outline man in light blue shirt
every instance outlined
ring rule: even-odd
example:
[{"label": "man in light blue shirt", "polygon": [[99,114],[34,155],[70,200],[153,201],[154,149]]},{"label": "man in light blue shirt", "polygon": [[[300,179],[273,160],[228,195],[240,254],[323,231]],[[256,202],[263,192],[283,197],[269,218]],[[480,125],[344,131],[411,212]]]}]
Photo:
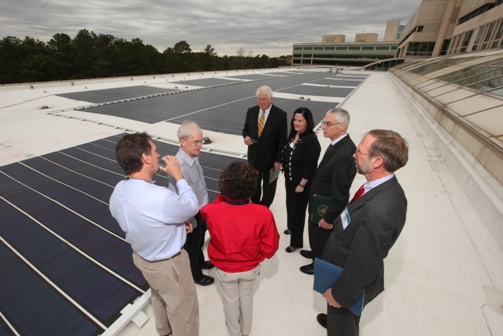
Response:
[{"label": "man in light blue shirt", "polygon": [[[201,128],[194,122],[185,120],[179,128],[177,134],[180,143],[180,147],[176,155],[179,161],[183,175],[197,197],[200,209],[208,203],[208,195],[202,169],[198,157],[201,151],[203,137]],[[195,283],[202,286],[206,286],[214,283],[214,278],[202,273],[202,269],[210,269],[214,267],[210,261],[205,261],[202,249],[204,242],[204,237],[207,230],[207,223],[201,217],[200,212],[194,217],[188,219],[193,226],[193,232],[188,235],[184,248],[187,252],[189,256],[192,274]],[[177,188],[174,178],[169,177],[169,188],[176,192]]]},{"label": "man in light blue shirt", "polygon": [[[182,248],[186,240],[186,231],[192,231],[191,225],[186,226],[184,221],[199,212],[198,200],[182,174],[178,159],[172,156],[164,156],[165,167],[160,166],[158,161],[160,156],[156,150],[156,146],[146,133],[124,135],[116,145],[116,157],[119,164],[125,171],[127,178],[117,184],[110,199],[110,210],[112,215],[126,234],[126,240],[132,245],[134,262],[151,287],[152,302],[156,323],[156,328],[159,335],[176,335],[197,336],[199,332],[199,312],[197,295],[194,282],[190,274],[189,258],[186,251]],[[173,177],[176,182],[178,194],[167,188],[155,185],[152,179],[158,171],[162,171]]]}]

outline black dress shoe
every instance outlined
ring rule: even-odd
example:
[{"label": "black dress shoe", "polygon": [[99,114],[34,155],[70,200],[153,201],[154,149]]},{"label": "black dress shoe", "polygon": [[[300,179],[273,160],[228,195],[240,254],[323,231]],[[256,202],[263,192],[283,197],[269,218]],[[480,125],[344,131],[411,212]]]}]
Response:
[{"label": "black dress shoe", "polygon": [[288,253],[291,253],[297,250],[297,249],[296,247],[288,246],[286,249],[287,254]]},{"label": "black dress shoe", "polygon": [[215,267],[210,261],[204,261],[201,265],[201,269],[203,269],[207,270],[211,269]]},{"label": "black dress shoe", "polygon": [[284,234],[289,235],[291,234],[291,230],[287,229],[284,231]]},{"label": "black dress shoe", "polygon": [[201,285],[202,286],[206,286],[210,285],[214,283],[214,278],[209,276],[203,275],[201,279],[195,280],[194,279],[195,284]]},{"label": "black dress shoe", "polygon": [[317,320],[320,325],[325,328],[327,328],[327,316],[328,315],[321,313],[317,315]]},{"label": "black dress shoe", "polygon": [[304,273],[309,275],[313,275],[314,273],[314,271],[313,264],[308,264],[310,265],[307,265],[300,267],[300,271]]},{"label": "black dress shoe", "polygon": [[306,258],[311,259],[313,259],[312,251],[306,250],[302,250],[300,251],[300,255],[301,255]]}]

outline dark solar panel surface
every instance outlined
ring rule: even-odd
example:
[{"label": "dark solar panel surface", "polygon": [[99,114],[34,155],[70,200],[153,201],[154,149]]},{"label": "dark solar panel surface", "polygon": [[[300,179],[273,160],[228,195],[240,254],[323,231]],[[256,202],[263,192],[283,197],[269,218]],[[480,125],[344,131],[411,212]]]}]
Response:
[{"label": "dark solar panel surface", "polygon": [[[235,85],[223,86],[183,92],[179,93],[110,105],[99,106],[80,110],[100,114],[111,115],[148,123],[156,123],[162,121],[167,121],[180,124],[187,119],[198,122],[204,129],[238,135],[241,133],[246,112],[249,107],[256,105],[255,93],[258,87],[268,84],[274,91],[307,95],[334,96],[343,97],[350,93],[353,89],[341,89],[315,88],[301,84],[308,83],[335,85],[339,82],[346,85],[355,86],[355,81],[326,80],[327,76],[335,78],[336,74],[322,73],[307,73],[283,77],[260,76],[267,78],[257,82],[241,82]],[[273,103],[291,115],[295,109],[302,106],[310,108],[315,115],[316,122],[320,120],[325,112],[330,108],[337,106],[337,103],[332,103],[275,98]],[[357,81],[356,85],[362,83]]]},{"label": "dark solar panel surface", "polygon": [[326,79],[318,81],[317,80],[316,84],[328,85],[335,86],[348,86],[355,87],[359,85],[364,81],[362,80],[354,80],[346,79],[348,80],[338,79]]},{"label": "dark solar panel surface", "polygon": [[[130,245],[124,240],[124,234],[109,212],[108,201],[116,183],[125,176],[115,160],[115,145],[120,136],[115,136],[0,167],[0,292],[0,312],[21,335],[98,335],[118,318],[123,307],[143,294],[148,285],[139,271],[132,262]],[[230,163],[239,159],[208,153],[201,153],[200,158],[211,201],[217,196],[217,180],[222,169]],[[159,154],[176,154],[179,147],[157,142]],[[0,325],[0,334],[11,334],[10,328],[4,323]],[[167,177],[158,175],[156,184],[167,186]]]},{"label": "dark solar panel surface", "polygon": [[183,88],[184,84],[188,85],[199,86],[205,86],[203,87],[218,85],[225,84],[229,84],[237,82],[239,82],[239,80],[229,80],[217,78],[202,78],[204,79],[184,80],[177,81],[175,80],[171,82],[180,84],[179,88]]},{"label": "dark solar panel surface", "polygon": [[[245,100],[231,103],[220,106],[204,111],[204,113],[198,113],[185,115],[167,120],[172,123],[181,124],[184,120],[189,119],[198,123],[203,129],[217,132],[221,132],[229,134],[241,135],[247,110],[256,104],[256,98],[252,97]],[[297,100],[274,98],[273,104],[287,112],[289,122],[294,112],[299,107],[308,107],[312,112],[315,123],[320,122],[328,109],[338,106],[338,103],[315,102],[301,99]]]},{"label": "dark solar panel surface", "polygon": [[339,88],[321,87],[315,86],[304,85],[298,86],[283,89],[278,92],[295,94],[302,95],[323,96],[330,97],[345,97],[351,93],[355,89],[351,88]]},{"label": "dark solar panel surface", "polygon": [[177,91],[178,90],[161,88],[146,86],[131,86],[133,87],[113,88],[102,90],[96,90],[76,92],[59,94],[57,96],[78,100],[86,101],[94,103],[100,103],[104,102],[120,100],[129,98],[138,97],[161,93]]},{"label": "dark solar panel surface", "polygon": [[273,74],[271,75],[284,76],[290,76],[297,75],[296,73],[290,72],[275,72],[270,74]]},{"label": "dark solar panel surface", "polygon": [[[276,76],[273,74],[269,75],[255,74],[245,74],[243,75],[231,75],[228,77],[233,78],[239,79],[254,80],[261,80],[266,79],[273,78]],[[278,77],[277,75],[276,77]]]},{"label": "dark solar panel surface", "polygon": [[[3,315],[15,329],[23,335],[70,335],[83,336],[96,335],[104,330],[101,327],[85,316],[37,274],[18,256],[2,242],[0,242],[0,293],[0,308]],[[0,318],[0,335],[14,335],[6,323]],[[6,211],[4,202],[0,202],[0,206]],[[51,311],[47,308],[51,306]]]}]

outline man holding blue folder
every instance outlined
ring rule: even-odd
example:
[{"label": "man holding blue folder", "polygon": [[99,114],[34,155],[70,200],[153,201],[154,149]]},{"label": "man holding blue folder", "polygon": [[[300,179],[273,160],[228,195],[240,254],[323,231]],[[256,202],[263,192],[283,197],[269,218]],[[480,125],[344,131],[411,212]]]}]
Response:
[{"label": "man holding blue folder", "polygon": [[[358,146],[354,156],[356,166],[358,173],[364,175],[367,181],[358,191],[355,196],[334,223],[334,227],[326,245],[323,255],[323,260],[343,268],[342,272],[333,285],[324,292],[323,296],[327,301],[327,314],[319,314],[317,318],[319,323],[327,328],[329,336],[347,336],[358,335],[360,316],[349,310],[361,297],[364,292],[363,307],[384,290],[384,266],[383,261],[398,237],[405,223],[407,206],[407,202],[404,192],[393,173],[408,162],[408,144],[397,132],[385,130],[373,130],[368,132]],[[315,265],[315,278],[325,276],[318,273]]]}]

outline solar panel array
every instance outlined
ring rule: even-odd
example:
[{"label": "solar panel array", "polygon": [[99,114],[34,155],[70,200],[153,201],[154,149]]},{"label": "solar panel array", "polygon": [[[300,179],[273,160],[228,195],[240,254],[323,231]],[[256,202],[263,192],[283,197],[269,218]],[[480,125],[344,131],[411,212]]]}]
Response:
[{"label": "solar panel array", "polygon": [[[273,76],[253,74],[232,76],[237,79],[241,78],[254,79],[256,81],[240,82],[227,81],[224,85],[211,85],[203,89],[186,90],[184,85],[205,86],[202,84],[209,84],[213,81],[226,81],[215,78],[179,80],[175,79],[170,83],[177,83],[180,91],[165,95],[144,99],[91,107],[81,110],[86,112],[116,116],[148,123],[155,123],[163,121],[180,124],[187,119],[197,122],[203,129],[237,135],[241,134],[246,112],[248,108],[256,105],[255,92],[259,86],[268,85],[275,91],[279,93],[288,93],[306,97],[302,99],[294,99],[274,98],[273,103],[288,113],[290,119],[294,111],[299,107],[307,107],[312,111],[315,122],[321,121],[325,112],[339,103],[316,101],[315,96],[346,98],[367,76],[358,76],[346,77],[334,74],[320,73],[299,73],[281,77],[277,75]],[[75,99],[86,99],[86,92],[62,95]],[[130,86],[131,96],[137,97],[140,92],[136,93]],[[92,94],[98,96],[106,94],[109,90],[100,90],[103,92]],[[308,99],[307,95],[312,95],[313,99]],[[303,85],[307,83],[318,86]]]},{"label": "solar panel array", "polygon": [[[132,262],[130,245],[124,240],[124,234],[109,212],[108,202],[114,186],[125,176],[115,160],[115,145],[120,136],[115,136],[0,167],[0,292],[0,310],[4,319],[0,325],[0,335],[11,335],[13,330],[22,335],[99,335],[118,318],[123,307],[143,294],[148,288],[146,281]],[[237,159],[230,157],[201,152],[200,158],[211,201],[217,196],[217,181],[222,169]],[[179,147],[157,142],[158,152],[163,155],[174,155]],[[167,186],[167,177],[158,174],[156,184]]]},{"label": "solar panel array", "polygon": [[[0,167],[0,305],[0,335],[100,335],[117,320],[123,307],[140,297],[148,288],[148,284],[132,262],[131,248],[124,238],[124,234],[109,212],[108,201],[116,183],[125,177],[115,158],[115,145],[121,135],[118,135]],[[180,124],[186,119],[195,120],[203,129],[233,134],[241,134],[246,110],[256,104],[255,90],[262,85],[268,85],[277,92],[304,95],[345,98],[367,77],[295,71],[268,75],[250,74],[233,76],[234,81],[215,78],[179,81],[175,90],[151,86],[140,86],[68,93],[59,96],[96,103],[91,107],[86,107],[81,111],[116,116],[149,123],[165,121]],[[217,183],[221,170],[237,158],[202,152],[200,156],[210,201],[219,193]],[[338,104],[311,100],[284,99],[279,95],[273,100],[275,104],[287,112],[290,118],[295,109],[302,106],[310,108],[317,123],[327,110]],[[157,142],[160,155],[174,155],[179,147]],[[156,184],[167,186],[167,177],[158,174]],[[203,89],[184,91],[185,86],[208,86]],[[141,96],[145,99],[130,100]]]}]

